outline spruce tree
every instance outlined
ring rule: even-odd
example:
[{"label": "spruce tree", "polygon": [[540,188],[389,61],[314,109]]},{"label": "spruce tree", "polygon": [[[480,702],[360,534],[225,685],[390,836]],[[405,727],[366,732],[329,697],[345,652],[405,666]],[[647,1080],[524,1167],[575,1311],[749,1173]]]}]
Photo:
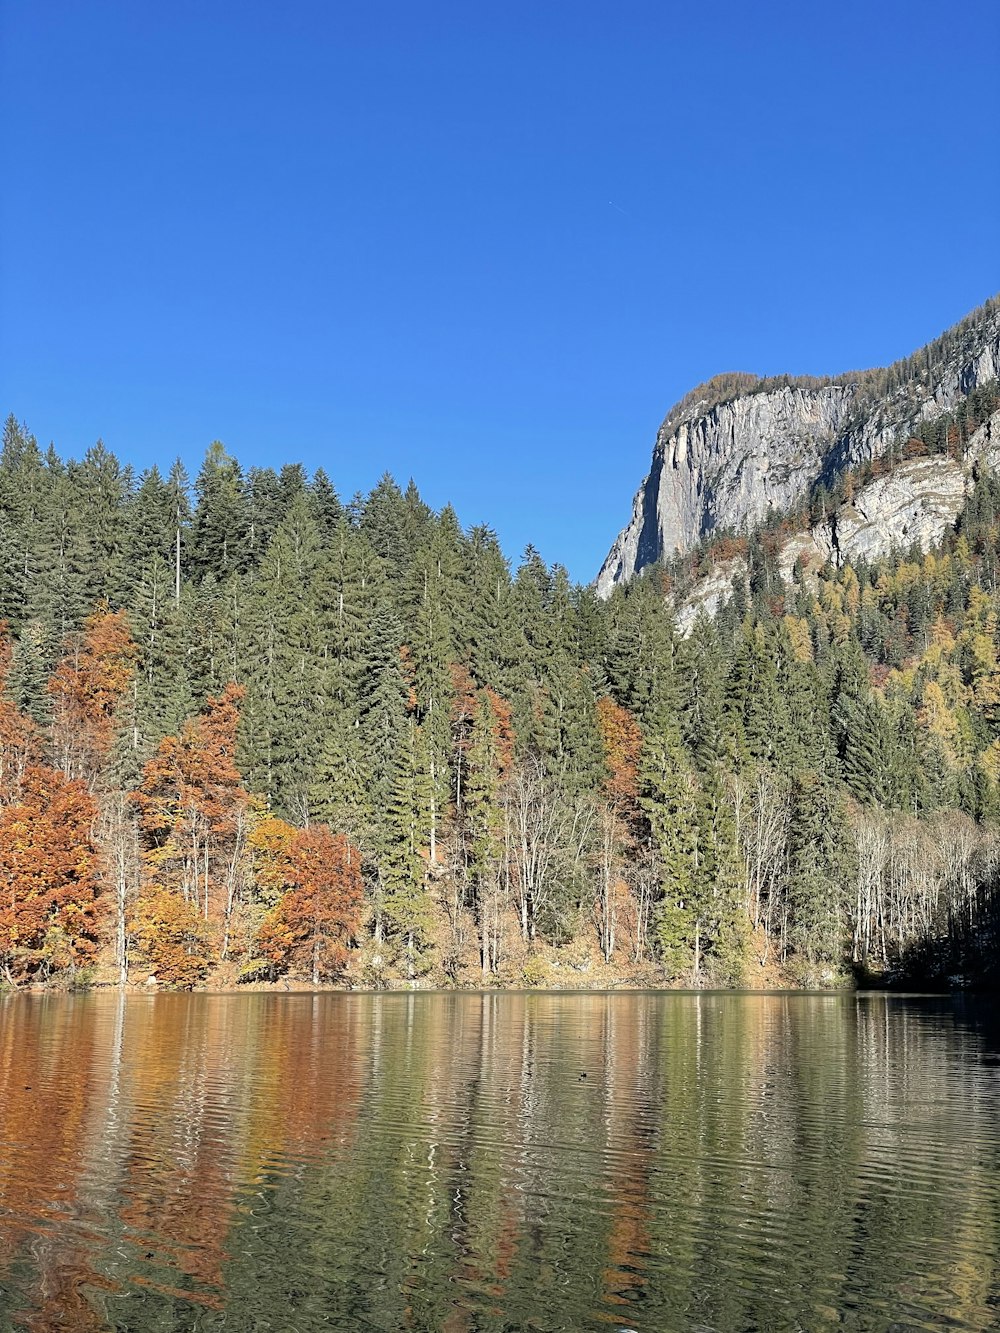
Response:
[{"label": "spruce tree", "polygon": [[647,729],[642,751],[640,771],[640,802],[648,824],[650,841],[656,860],[660,885],[660,897],[655,909],[654,930],[660,955],[669,974],[676,976],[692,964],[698,919],[695,903],[697,834],[695,777],[683,747],[676,718],[663,709]]},{"label": "spruce tree", "polygon": [[228,454],[221,442],[215,441],[209,447],[195,485],[197,501],[192,523],[190,567],[194,577],[203,578],[210,572],[219,580],[245,569],[248,556],[249,528],[249,509],[241,470],[237,461]]},{"label": "spruce tree", "polygon": [[309,795],[314,783],[322,741],[322,707],[319,620],[314,602],[316,568],[319,560],[318,532],[304,491],[295,498],[270,543],[252,592],[247,615],[255,643],[250,658],[246,712],[256,718],[253,739],[244,732],[246,765],[276,812],[301,824],[310,818]]},{"label": "spruce tree", "polygon": [[805,772],[798,775],[793,786],[790,836],[789,894],[791,917],[789,936],[793,947],[812,966],[834,969],[844,957],[847,926],[847,890],[852,870],[852,851],[843,805],[833,788],[816,773]]},{"label": "spruce tree", "polygon": [[423,778],[426,768],[420,749],[422,742],[419,728],[411,717],[404,727],[394,752],[386,784],[386,798],[378,833],[378,872],[382,887],[385,919],[388,931],[398,942],[408,975],[411,979],[416,975],[430,922],[422,849],[429,826],[428,792]]},{"label": "spruce tree", "polygon": [[466,758],[462,807],[463,825],[463,845],[466,861],[466,871],[471,888],[480,934],[480,954],[483,973],[494,971],[497,963],[495,933],[495,901],[502,849],[501,764],[496,727],[496,717],[486,692],[482,691],[477,697]]}]

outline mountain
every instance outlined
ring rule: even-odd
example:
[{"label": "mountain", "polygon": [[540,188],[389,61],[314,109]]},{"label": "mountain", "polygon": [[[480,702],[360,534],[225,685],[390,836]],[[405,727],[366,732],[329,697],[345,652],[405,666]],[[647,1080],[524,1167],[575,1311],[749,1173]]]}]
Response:
[{"label": "mountain", "polygon": [[887,456],[923,423],[955,410],[972,392],[1000,377],[1000,298],[993,298],[926,347],[889,367],[826,378],[796,377],[762,378],[747,374],[723,374],[692,391],[669,412],[657,435],[650,471],[636,494],[631,519],[614,542],[595,584],[602,597],[647,566],[686,552],[713,534],[747,532],[776,512],[793,510],[820,486],[831,488],[850,469]]}]

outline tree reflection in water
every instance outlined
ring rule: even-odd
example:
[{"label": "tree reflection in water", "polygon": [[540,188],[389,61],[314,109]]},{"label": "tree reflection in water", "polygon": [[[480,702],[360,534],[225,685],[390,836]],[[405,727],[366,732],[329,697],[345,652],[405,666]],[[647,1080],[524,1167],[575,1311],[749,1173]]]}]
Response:
[{"label": "tree reflection in water", "polygon": [[996,1033],[974,1008],[944,1000],[844,995],[673,995],[466,994],[16,997],[0,1003],[0,1326],[97,1330],[368,1328],[461,1331],[634,1328],[638,1330],[923,1326],[986,1327],[996,1322],[1000,1180]]}]

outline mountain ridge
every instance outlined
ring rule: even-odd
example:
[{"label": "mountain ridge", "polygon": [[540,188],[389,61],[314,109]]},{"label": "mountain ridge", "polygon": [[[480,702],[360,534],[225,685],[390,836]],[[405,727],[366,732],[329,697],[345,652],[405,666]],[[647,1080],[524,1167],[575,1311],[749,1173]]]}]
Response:
[{"label": "mountain ridge", "polygon": [[976,388],[1000,376],[1000,298],[993,297],[924,347],[887,367],[826,377],[756,377],[746,372],[727,372],[696,387],[669,410],[657,434],[650,470],[636,494],[631,517],[612,546],[595,581],[601,597],[649,565],[688,550],[715,531],[747,531],[773,511],[792,508],[819,484],[830,485],[849,468],[880,458],[920,422],[952,409]]}]

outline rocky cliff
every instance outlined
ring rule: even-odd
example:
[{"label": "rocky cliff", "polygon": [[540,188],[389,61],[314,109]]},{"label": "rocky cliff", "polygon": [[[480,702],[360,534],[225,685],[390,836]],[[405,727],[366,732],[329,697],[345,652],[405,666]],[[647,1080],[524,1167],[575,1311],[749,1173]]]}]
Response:
[{"label": "rocky cliff", "polygon": [[[790,583],[797,565],[808,576],[827,563],[837,566],[864,561],[872,563],[896,550],[917,546],[925,552],[937,544],[955,524],[973,487],[977,468],[984,467],[996,472],[1000,465],[1000,411],[996,411],[973,433],[962,462],[945,455],[915,458],[897,466],[885,476],[874,479],[818,523],[787,538],[779,548],[777,566],[782,579]],[[681,634],[687,636],[701,612],[712,618],[733,593],[736,581],[747,587],[749,568],[746,558],[737,556],[715,562],[696,582],[689,594],[674,606],[677,626]]]},{"label": "rocky cliff", "polygon": [[[635,497],[631,520],[618,536],[597,578],[597,591],[603,596],[646,566],[690,548],[716,530],[747,531],[773,511],[793,509],[819,481],[832,482],[844,470],[883,455],[919,423],[953,409],[967,394],[1000,376],[1000,300],[994,299],[924,349],[888,368],[823,380],[764,380],[744,375],[722,376],[693,392],[668,414],[657,436],[650,472]],[[862,515],[862,526],[883,520]]]}]

